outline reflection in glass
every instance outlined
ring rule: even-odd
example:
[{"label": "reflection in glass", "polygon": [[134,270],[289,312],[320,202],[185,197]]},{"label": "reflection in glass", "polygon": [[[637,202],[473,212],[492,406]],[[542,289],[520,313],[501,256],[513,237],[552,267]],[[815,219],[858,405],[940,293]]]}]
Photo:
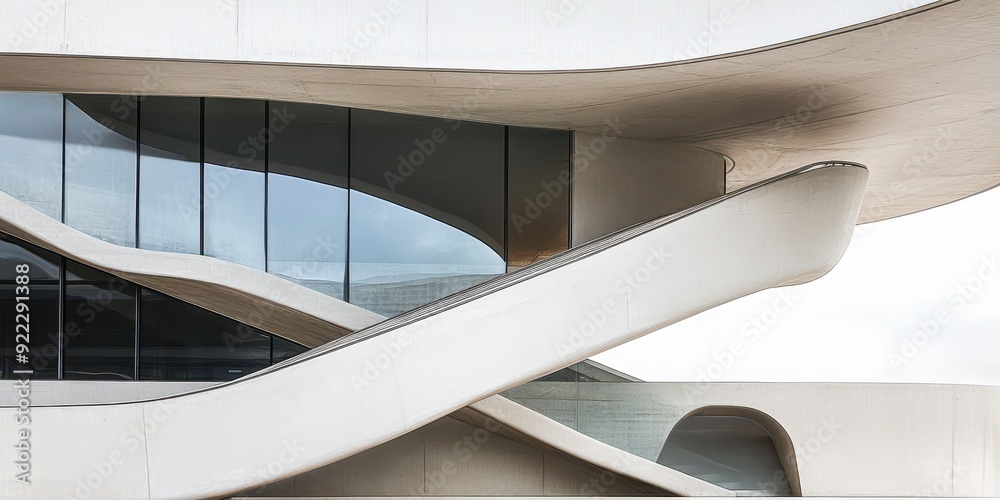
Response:
[{"label": "reflection in glass", "polygon": [[504,126],[359,110],[351,110],[351,141],[350,302],[390,317],[445,296],[504,272]]},{"label": "reflection in glass", "polygon": [[482,282],[505,271],[504,260],[487,245],[466,233],[435,219],[381,199],[356,191],[351,191],[350,255],[351,303],[386,316],[394,316]]},{"label": "reflection in glass", "polygon": [[[0,233],[0,321],[2,325],[0,340],[4,361],[0,367],[0,378],[19,379],[26,375],[12,374],[13,370],[32,369],[34,373],[26,377],[34,379],[55,379],[58,375],[59,262],[59,257],[52,253]],[[30,365],[18,362],[16,345],[25,342],[29,349],[27,355]],[[16,337],[27,332],[27,339]]]},{"label": "reflection in glass", "polygon": [[136,286],[117,277],[67,260],[66,272],[63,379],[96,379],[127,380],[134,379]]},{"label": "reflection in glass", "polygon": [[139,368],[140,378],[146,380],[231,380],[266,367],[271,363],[270,336],[257,330],[232,320],[181,301],[143,288],[141,296],[140,321],[140,358]]},{"label": "reflection in glass", "polygon": [[142,100],[140,121],[139,230],[139,248],[182,253],[200,253],[200,98],[147,97]]},{"label": "reflection in glass", "polygon": [[508,144],[508,183],[509,208],[508,221],[508,264],[510,270],[528,265],[568,249],[569,239],[569,133],[565,131],[509,127]]},{"label": "reflection in glass", "polygon": [[268,149],[268,264],[267,271],[343,300],[347,255],[347,222],[348,205],[347,182],[348,149],[347,110],[339,107],[283,103],[271,103],[273,138]]},{"label": "reflection in glass", "polygon": [[500,255],[504,254],[504,126],[362,110],[351,110],[351,188],[424,214],[454,226],[482,241]]},{"label": "reflection in glass", "polygon": [[264,160],[266,135],[264,102],[229,99],[205,99],[204,233],[204,254],[261,269],[265,269],[264,222]]},{"label": "reflection in glass", "polygon": [[294,343],[274,335],[272,342],[272,347],[271,364],[276,364],[308,351],[306,347]]},{"label": "reflection in glass", "polygon": [[136,155],[135,132],[136,115],[133,98],[121,96],[74,95],[66,97],[65,188],[65,223],[90,235],[115,244],[135,247],[136,187]]},{"label": "reflection in glass", "polygon": [[61,221],[62,191],[62,120],[63,100],[60,94],[0,93],[0,189],[20,200],[56,219]]},{"label": "reflection in glass", "polygon": [[[569,133],[318,105],[213,98],[145,97],[139,107],[132,96],[0,94],[0,187],[77,229],[115,244],[165,251],[203,254],[261,269],[322,292],[386,314],[396,314],[454,292],[511,268],[527,265],[567,249],[569,233]],[[65,187],[60,186],[61,155],[65,155]],[[64,121],[66,130],[63,150],[58,147]]]}]

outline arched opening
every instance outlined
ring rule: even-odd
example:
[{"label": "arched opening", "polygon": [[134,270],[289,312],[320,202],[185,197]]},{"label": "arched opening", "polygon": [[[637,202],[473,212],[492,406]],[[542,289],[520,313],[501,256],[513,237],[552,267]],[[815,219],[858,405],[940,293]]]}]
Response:
[{"label": "arched opening", "polygon": [[781,496],[800,496],[801,492],[793,446],[789,436],[777,421],[760,411],[746,407],[712,406],[693,411],[681,418],[670,432],[657,460],[661,464],[741,494]]}]

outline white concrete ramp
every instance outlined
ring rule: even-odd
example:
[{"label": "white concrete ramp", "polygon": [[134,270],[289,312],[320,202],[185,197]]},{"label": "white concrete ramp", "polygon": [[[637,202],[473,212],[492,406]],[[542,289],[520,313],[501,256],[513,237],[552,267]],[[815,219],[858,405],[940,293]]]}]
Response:
[{"label": "white concrete ramp", "polygon": [[[812,165],[754,185],[680,213],[643,223],[337,340],[297,358],[243,378],[196,392],[142,402],[29,408],[31,486],[18,484],[10,473],[0,476],[0,498],[178,498],[223,496],[305,472],[378,445],[468,405],[725,302],[770,287],[800,283],[822,276],[838,262],[851,239],[868,173],[861,165],[836,162]],[[23,426],[15,423],[16,408],[0,408],[0,437],[9,444]],[[16,462],[13,446],[0,446],[0,463]]]}]

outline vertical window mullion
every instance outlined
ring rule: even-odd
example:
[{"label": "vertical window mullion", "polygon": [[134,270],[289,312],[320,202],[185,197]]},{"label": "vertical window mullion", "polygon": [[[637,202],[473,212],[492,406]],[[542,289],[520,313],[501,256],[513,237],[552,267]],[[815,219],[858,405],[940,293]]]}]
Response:
[{"label": "vertical window mullion", "polygon": [[575,182],[574,171],[575,132],[571,130],[567,131],[568,139],[567,163],[568,161],[568,177],[569,181],[567,187],[568,207],[567,214],[567,249],[573,248],[573,194]]},{"label": "vertical window mullion", "polygon": [[60,257],[59,281],[58,290],[58,329],[57,340],[58,344],[57,349],[57,379],[63,380],[63,351],[65,344],[64,336],[65,322],[65,304],[66,296],[65,292],[66,286],[66,257]]},{"label": "vertical window mullion", "polygon": [[62,146],[62,175],[61,184],[60,220],[64,225],[66,222],[66,139],[66,116],[67,100],[64,93],[62,96],[62,136],[61,140]]},{"label": "vertical window mullion", "polygon": [[503,223],[503,236],[504,240],[503,245],[505,271],[509,272],[510,268],[509,263],[509,221],[510,217],[509,208],[509,185],[510,181],[509,166],[509,126],[504,126],[504,146],[503,153],[504,157],[503,162],[504,167],[503,174],[504,191],[503,198],[503,214],[504,218]]},{"label": "vertical window mullion", "polygon": [[141,119],[140,96],[137,95],[135,99],[136,125],[135,158],[135,224],[135,239],[134,244],[135,248],[140,248],[140,221],[139,212],[140,208],[141,162],[141,127],[142,129]]},{"label": "vertical window mullion", "polygon": [[205,178],[205,99],[203,96],[200,100],[199,146],[200,156],[199,161],[200,167],[199,206],[199,232],[200,230],[199,241],[200,255],[205,255],[205,202],[204,198]]},{"label": "vertical window mullion", "polygon": [[352,132],[352,108],[347,108],[347,213],[347,222],[346,226],[347,230],[346,239],[343,300],[350,303],[350,270],[351,256],[350,252],[351,244],[351,188],[352,172],[351,170],[353,161],[352,156],[351,136]]},{"label": "vertical window mullion", "polygon": [[263,215],[264,233],[264,271],[268,272],[268,248],[269,244],[268,225],[268,203],[269,199],[268,186],[269,168],[268,170],[269,158],[269,145],[271,141],[273,132],[270,128],[270,101],[264,101],[265,110],[264,113],[264,164],[264,211]]}]

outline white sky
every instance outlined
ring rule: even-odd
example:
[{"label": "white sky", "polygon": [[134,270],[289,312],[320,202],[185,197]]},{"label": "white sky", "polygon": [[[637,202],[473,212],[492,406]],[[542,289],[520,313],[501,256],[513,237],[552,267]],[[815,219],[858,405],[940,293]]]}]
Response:
[{"label": "white sky", "polygon": [[[959,383],[1000,385],[1000,188],[964,200],[912,215],[860,226],[844,258],[828,275],[805,285],[768,290],[726,304],[594,357],[597,361],[648,381],[782,381]],[[936,315],[947,315],[932,337],[921,332],[922,321],[933,332]],[[791,306],[772,306],[785,293]],[[730,349],[732,342],[741,342],[741,347]],[[996,271],[984,264],[992,260]],[[754,320],[765,328],[755,328]],[[910,339],[914,347],[904,345]]]}]

